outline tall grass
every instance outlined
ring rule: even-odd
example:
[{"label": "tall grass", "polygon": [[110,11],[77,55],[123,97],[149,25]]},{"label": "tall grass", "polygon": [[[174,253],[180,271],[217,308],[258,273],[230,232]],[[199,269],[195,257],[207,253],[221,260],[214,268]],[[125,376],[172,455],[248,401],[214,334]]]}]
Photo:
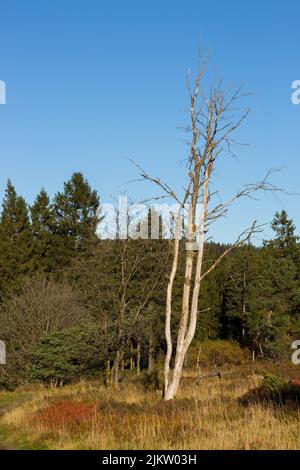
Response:
[{"label": "tall grass", "polygon": [[300,449],[299,410],[296,406],[276,407],[265,404],[254,403],[245,408],[238,399],[251,389],[259,384],[259,377],[252,373],[248,374],[236,368],[226,374],[222,380],[213,378],[196,385],[195,374],[189,372],[183,380],[178,398],[172,402],[165,403],[158,392],[145,393],[141,385],[126,385],[119,390],[107,389],[95,382],[85,382],[59,389],[42,389],[36,391],[33,398],[10,411],[3,417],[3,421],[13,436],[19,435],[20,431],[33,441],[38,441],[53,449],[210,449]]}]

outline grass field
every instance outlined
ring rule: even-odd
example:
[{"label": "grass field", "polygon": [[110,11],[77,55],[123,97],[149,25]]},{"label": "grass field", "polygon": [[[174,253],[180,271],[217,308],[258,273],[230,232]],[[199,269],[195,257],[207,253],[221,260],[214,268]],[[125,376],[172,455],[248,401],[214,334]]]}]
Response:
[{"label": "grass field", "polygon": [[15,392],[1,392],[0,397],[1,419],[2,446],[19,448],[82,449],[224,449],[300,449],[299,409],[296,403],[287,403],[283,406],[274,406],[270,404],[254,403],[245,407],[238,399],[261,382],[260,376],[250,367],[235,367],[224,371],[223,379],[211,378],[197,385],[195,371],[186,371],[178,397],[172,402],[162,402],[160,391],[145,392],[140,383],[130,383],[121,386],[119,390],[108,389],[96,381],[90,382],[85,381],[62,388],[26,387]]}]

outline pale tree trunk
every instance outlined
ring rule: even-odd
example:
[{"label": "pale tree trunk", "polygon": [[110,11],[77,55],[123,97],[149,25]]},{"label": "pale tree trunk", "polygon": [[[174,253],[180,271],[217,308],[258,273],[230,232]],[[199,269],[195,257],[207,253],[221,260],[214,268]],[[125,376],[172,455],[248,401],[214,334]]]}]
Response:
[{"label": "pale tree trunk", "polygon": [[105,377],[105,385],[108,386],[111,384],[111,371],[110,360],[107,360],[106,366]]},{"label": "pale tree trunk", "polygon": [[133,350],[132,342],[131,341],[130,350],[130,370],[133,370],[135,365],[134,363]]},{"label": "pale tree trunk", "polygon": [[121,354],[120,350],[117,350],[115,356],[114,362],[112,370],[112,381],[115,386],[118,386],[119,382],[119,374],[120,362]]},{"label": "pale tree trunk", "polygon": [[[230,246],[202,273],[204,249],[206,232],[211,224],[218,219],[226,215],[231,204],[239,198],[248,197],[259,190],[268,191],[274,191],[278,189],[268,182],[269,172],[261,182],[246,185],[228,200],[224,202],[216,201],[212,208],[211,202],[217,191],[211,192],[210,183],[216,160],[235,142],[231,136],[240,126],[248,114],[249,110],[234,118],[234,112],[239,112],[236,106],[236,101],[244,96],[240,89],[235,90],[231,93],[221,90],[222,81],[212,85],[207,95],[204,88],[199,90],[206,67],[206,58],[202,58],[200,50],[198,62],[198,71],[194,86],[190,87],[189,76],[187,81],[190,103],[190,122],[186,129],[191,138],[189,142],[190,150],[186,165],[187,169],[183,195],[178,196],[172,188],[158,178],[151,177],[138,165],[141,177],[159,186],[164,191],[165,196],[175,200],[179,207],[176,223],[176,231],[173,244],[174,250],[172,260],[172,265],[167,287],[165,325],[166,351],[164,370],[164,400],[172,400],[177,394],[185,358],[189,347],[195,335],[197,322],[200,287],[202,280],[218,266],[226,255],[236,247],[244,244],[253,234],[261,231],[260,227],[256,225],[256,220],[252,225],[239,235],[235,242]],[[176,347],[173,370],[171,370],[171,362],[173,358],[173,342],[171,334],[173,289],[179,263],[179,250],[182,227],[182,213],[188,209],[188,228],[185,258],[185,275],[183,288],[182,305],[178,329],[176,337]],[[197,206],[200,202],[202,206],[199,222],[197,218]],[[198,247],[193,247],[196,237],[198,241]]]},{"label": "pale tree trunk", "polygon": [[[194,251],[188,251],[186,261],[186,273],[183,297],[183,306],[181,320],[178,334],[174,368],[170,383],[165,391],[165,400],[168,401],[173,399],[177,393],[182,373],[183,366],[186,354],[193,338],[195,334],[197,319],[199,296],[201,277],[204,250],[205,234],[205,224],[207,200],[206,192],[208,183],[208,173],[203,190],[204,194],[203,198],[204,200],[203,209],[200,218],[199,233],[199,247],[197,259],[195,278],[192,295],[192,304],[189,312],[190,296],[190,288],[193,265],[193,261]],[[194,241],[190,239],[188,243],[192,243]]]},{"label": "pale tree trunk", "polygon": [[199,347],[197,358],[196,366],[198,373],[198,377],[200,377],[201,373],[201,365],[200,361],[202,349],[201,344]]},{"label": "pale tree trunk", "polygon": [[179,240],[181,224],[182,223],[181,216],[180,212],[176,221],[176,228],[174,246],[174,250],[172,266],[171,272],[167,288],[166,311],[165,329],[165,333],[167,348],[164,367],[164,398],[166,399],[169,387],[170,363],[171,362],[173,347],[172,343],[171,330],[172,301],[173,286],[178,267],[179,249]]},{"label": "pale tree trunk", "polygon": [[149,342],[148,359],[148,371],[152,371],[154,367],[154,360],[153,356],[154,352],[153,347],[153,341],[152,337],[150,337]]},{"label": "pale tree trunk", "polygon": [[243,290],[242,297],[243,295],[242,302],[242,337],[244,341],[246,336],[245,328],[246,310],[246,264],[244,261],[243,283]]},{"label": "pale tree trunk", "polygon": [[184,363],[183,367],[186,368],[188,368],[189,364],[188,351],[187,352],[185,356]]},{"label": "pale tree trunk", "polygon": [[140,373],[141,354],[141,347],[140,340],[138,340],[137,347],[137,375],[141,374]]}]

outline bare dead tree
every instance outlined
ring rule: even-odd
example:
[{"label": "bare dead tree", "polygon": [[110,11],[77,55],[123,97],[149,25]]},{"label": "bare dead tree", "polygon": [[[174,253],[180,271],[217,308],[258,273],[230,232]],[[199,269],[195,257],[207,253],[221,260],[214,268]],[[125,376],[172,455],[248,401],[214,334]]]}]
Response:
[{"label": "bare dead tree", "polygon": [[[186,180],[183,192],[180,196],[166,183],[148,174],[145,170],[135,163],[139,170],[141,178],[155,184],[163,190],[162,196],[175,200],[179,207],[178,211],[175,215],[176,227],[174,239],[172,265],[167,288],[166,303],[165,334],[167,347],[164,370],[164,400],[172,400],[176,395],[179,385],[186,354],[194,336],[197,322],[200,287],[204,278],[209,275],[234,248],[242,245],[261,229],[255,221],[237,237],[235,242],[224,251],[221,255],[208,269],[203,272],[203,257],[207,231],[215,221],[227,215],[228,210],[235,201],[244,197],[253,198],[258,191],[274,191],[278,190],[269,182],[270,172],[259,182],[245,186],[234,194],[228,201],[215,203],[218,192],[211,190],[212,177],[217,163],[228,152],[232,153],[234,134],[249,114],[249,110],[241,111],[238,107],[239,100],[245,95],[241,87],[232,91],[224,91],[222,79],[206,91],[204,79],[207,61],[200,51],[198,59],[198,67],[195,82],[191,85],[190,75],[187,73],[187,86],[189,97],[189,125],[185,128],[188,138],[189,153],[186,164]],[[188,221],[185,233],[186,249],[184,253],[185,259],[185,273],[180,320],[176,338],[172,338],[171,334],[173,289],[179,263],[180,250],[179,250],[182,231],[182,217],[184,212],[188,214]],[[171,370],[171,364],[175,342],[174,366]],[[201,206],[200,215],[196,209]]]}]

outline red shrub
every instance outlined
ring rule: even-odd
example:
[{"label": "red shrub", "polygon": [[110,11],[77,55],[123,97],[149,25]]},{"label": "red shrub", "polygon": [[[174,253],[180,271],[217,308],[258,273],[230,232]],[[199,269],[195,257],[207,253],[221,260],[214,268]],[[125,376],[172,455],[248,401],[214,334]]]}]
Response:
[{"label": "red shrub", "polygon": [[69,426],[75,424],[79,424],[86,421],[92,417],[96,410],[95,406],[79,402],[68,401],[59,401],[51,405],[46,408],[40,410],[35,413],[33,420],[35,424],[41,425],[48,430],[52,430],[56,429],[60,427]]},{"label": "red shrub", "polygon": [[298,378],[294,379],[292,379],[290,383],[292,384],[290,385],[299,386],[300,388],[300,379]]}]

